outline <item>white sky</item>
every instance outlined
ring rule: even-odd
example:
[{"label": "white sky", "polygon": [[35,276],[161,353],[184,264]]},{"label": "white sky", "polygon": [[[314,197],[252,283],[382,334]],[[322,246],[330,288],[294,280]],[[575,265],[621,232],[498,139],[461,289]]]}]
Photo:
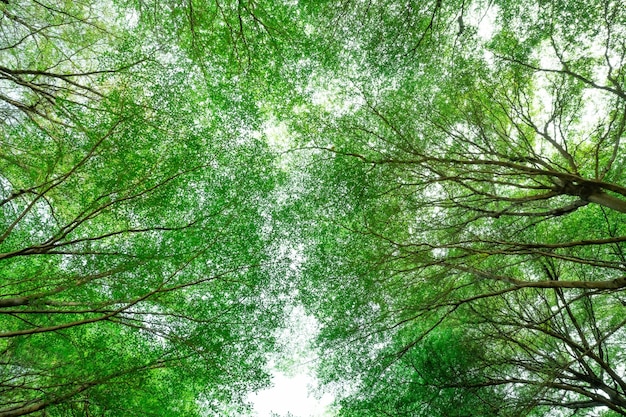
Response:
[{"label": "white sky", "polygon": [[253,402],[255,415],[259,417],[271,417],[273,412],[281,416],[285,416],[289,413],[295,417],[324,417],[332,415],[329,405],[332,401],[332,397],[327,393],[320,399],[316,398],[311,392],[315,387],[316,383],[315,379],[304,373],[288,376],[280,372],[273,373],[273,387],[259,392],[250,396],[250,400]]},{"label": "white sky", "polygon": [[270,363],[278,363],[271,372],[273,386],[249,396],[249,400],[254,406],[254,416],[259,417],[288,416],[299,417],[330,417],[334,415],[330,406],[334,397],[328,393],[320,397],[314,393],[319,389],[317,380],[314,376],[316,352],[311,349],[311,342],[319,330],[319,324],[315,318],[306,314],[302,307],[294,306],[291,310],[286,328],[280,330],[277,335],[279,343],[283,345],[284,356],[278,355],[274,358],[270,358]]}]

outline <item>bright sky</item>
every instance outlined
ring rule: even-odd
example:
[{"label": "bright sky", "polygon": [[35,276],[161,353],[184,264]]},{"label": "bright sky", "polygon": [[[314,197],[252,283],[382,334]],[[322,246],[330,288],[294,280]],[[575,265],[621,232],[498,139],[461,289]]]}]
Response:
[{"label": "bright sky", "polygon": [[295,375],[291,377],[279,372],[275,372],[273,378],[273,387],[250,396],[250,399],[253,403],[256,416],[261,417],[271,417],[273,413],[277,414],[282,417],[287,416],[289,412],[294,417],[330,417],[332,414],[329,406],[332,401],[332,397],[327,393],[320,399],[316,398],[310,391],[315,388],[316,383],[315,379],[304,373]]},{"label": "bright sky", "polygon": [[[318,387],[317,379],[313,376],[315,371],[314,359],[317,355],[311,348],[310,343],[317,333],[319,326],[314,317],[307,315],[302,307],[293,307],[288,320],[287,327],[277,334],[279,341],[284,347],[284,351],[289,353],[289,358],[280,357],[272,358],[269,363],[275,362],[280,363],[284,372],[274,369],[272,373],[273,386],[248,397],[253,404],[256,417],[287,417],[329,417],[333,415],[330,405],[334,397],[328,393],[319,398],[315,393]],[[289,369],[285,369],[287,363]]]}]

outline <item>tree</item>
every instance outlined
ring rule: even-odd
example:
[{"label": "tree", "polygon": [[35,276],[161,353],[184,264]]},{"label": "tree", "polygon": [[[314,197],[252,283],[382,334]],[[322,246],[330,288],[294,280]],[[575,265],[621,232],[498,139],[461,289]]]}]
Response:
[{"label": "tree", "polygon": [[[0,416],[17,416],[39,412],[51,415],[199,415],[228,405],[241,411],[247,391],[269,383],[263,366],[281,310],[277,300],[270,300],[262,284],[279,263],[268,258],[269,236],[264,233],[266,201],[274,185],[271,154],[264,142],[251,136],[258,118],[231,79],[224,77],[210,84],[182,46],[160,44],[159,35],[171,40],[154,21],[121,3],[17,1],[1,5],[3,23],[0,57],[2,149],[0,153],[0,324]],[[203,48],[194,49],[198,61]]]},{"label": "tree", "polygon": [[[423,347],[424,339],[448,323],[474,323],[461,326],[475,337],[472,346],[484,346],[483,326],[492,326],[489,334],[497,347],[476,370],[482,378],[447,387],[471,392],[495,380],[489,370],[508,368],[506,375],[518,375],[488,386],[500,389],[498,398],[519,398],[512,415],[549,413],[569,409],[623,414],[624,381],[599,375],[618,374],[624,360],[617,351],[605,352],[606,368],[596,360],[605,340],[620,346],[623,323],[606,326],[621,307],[618,294],[625,288],[622,219],[626,194],[622,184],[623,154],[621,143],[625,128],[624,71],[624,13],[617,3],[600,1],[542,3],[502,1],[488,7],[478,2],[445,9],[425,5],[418,14],[435,16],[421,27],[424,41],[406,58],[410,37],[393,30],[405,21],[411,7],[398,7],[390,22],[385,15],[368,34],[357,33],[339,42],[355,44],[344,56],[344,80],[330,97],[353,104],[341,113],[319,106],[310,111],[310,119],[291,124],[301,137],[301,149],[317,162],[306,165],[316,187],[314,199],[324,199],[325,229],[311,227],[310,242],[320,242],[310,249],[308,275],[322,277],[304,285],[304,299],[323,319],[322,345],[328,359],[327,380],[350,374],[372,382],[382,374],[376,363],[394,360],[405,368],[398,372],[418,378],[408,362],[396,361]],[[580,333],[575,338],[565,331],[541,334],[535,317],[523,316],[526,304],[543,309],[545,320],[556,320],[560,328]],[[561,362],[549,362],[544,352],[530,367],[518,357],[544,351],[545,346],[557,347],[571,356]],[[376,414],[379,405],[365,388],[349,398]],[[543,348],[508,336],[513,322],[517,331],[542,337]],[[361,50],[373,55],[360,75],[353,71]],[[390,33],[381,43],[385,50],[373,50],[369,33]],[[488,313],[502,302],[510,306],[502,322]],[[479,21],[493,19],[493,34],[481,32]],[[399,394],[383,377],[381,385],[392,392],[385,401]],[[602,311],[608,315],[600,322],[589,311]],[[561,367],[568,376],[556,375],[545,370]],[[324,300],[320,286],[333,295]],[[369,2],[368,11],[384,3]],[[452,405],[442,415],[459,411]],[[596,341],[580,345],[581,337]],[[560,312],[552,318],[548,306]]]},{"label": "tree", "polygon": [[[263,366],[285,303],[303,302],[321,323],[322,375],[329,384],[351,384],[341,401],[343,415],[625,415],[623,290],[626,286],[623,217],[626,212],[622,141],[626,128],[625,73],[626,15],[619,3],[610,0],[540,1],[353,1],[335,2],[175,1],[169,3],[127,0],[65,2],[60,0],[12,1],[0,3],[0,263],[0,415],[160,415],[243,414],[245,393],[269,382]],[[276,159],[278,145],[262,133],[274,130],[290,136],[298,148]]]}]

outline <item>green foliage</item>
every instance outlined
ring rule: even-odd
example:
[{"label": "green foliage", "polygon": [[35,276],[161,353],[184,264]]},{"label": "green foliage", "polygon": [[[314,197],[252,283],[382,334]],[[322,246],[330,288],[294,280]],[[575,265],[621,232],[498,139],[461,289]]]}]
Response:
[{"label": "green foliage", "polygon": [[626,14],[619,1],[317,1],[43,1],[8,0],[0,8],[0,416],[237,415],[247,414],[246,393],[270,383],[264,366],[283,313],[301,302],[319,323],[320,375],[329,387],[339,387],[340,415],[470,416],[626,415],[623,296],[626,287],[623,218],[626,208],[624,173]]},{"label": "green foliage", "polygon": [[[332,15],[337,61],[327,61],[327,76],[346,80],[344,86],[327,92],[332,98],[323,103],[312,96],[310,110],[291,123],[305,155],[309,192],[293,210],[313,211],[319,216],[315,227],[301,229],[313,245],[307,249],[302,299],[323,322],[319,343],[323,358],[320,371],[329,385],[358,386],[341,399],[343,415],[558,415],[610,413],[624,414],[623,356],[609,347],[623,345],[623,323],[614,316],[621,303],[606,293],[620,294],[625,287],[622,217],[626,211],[622,148],[626,99],[623,93],[625,15],[616,2],[518,2],[422,3],[412,15],[413,3],[346,2]],[[410,16],[421,16],[426,20],[407,29]],[[446,329],[455,329],[464,337],[445,338]],[[331,102],[335,97],[351,104],[338,109]],[[408,42],[420,45],[409,53]]]},{"label": "green foliage", "polygon": [[[247,392],[266,385],[265,354],[273,345],[271,330],[280,324],[280,301],[266,302],[264,283],[280,264],[269,258],[265,249],[272,241],[263,231],[269,195],[274,187],[273,158],[266,144],[252,134],[260,125],[252,94],[243,95],[237,84],[224,77],[209,85],[202,69],[180,51],[193,46],[184,42],[164,53],[159,25],[133,21],[133,10],[115,4],[96,5],[89,2],[11,2],[4,7],[0,79],[3,84],[0,165],[0,288],[1,363],[0,416],[14,416],[42,412],[46,415],[203,415],[226,404],[242,412]],[[202,45],[196,45],[194,59],[202,53],[206,64],[226,72],[223,62],[208,60]]]}]

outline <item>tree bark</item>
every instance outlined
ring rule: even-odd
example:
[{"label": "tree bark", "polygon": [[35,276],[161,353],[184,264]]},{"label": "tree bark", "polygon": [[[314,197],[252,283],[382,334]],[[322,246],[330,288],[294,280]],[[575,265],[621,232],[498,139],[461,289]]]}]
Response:
[{"label": "tree bark", "polygon": [[608,194],[602,191],[591,193],[586,199],[587,201],[598,204],[611,209],[624,213],[626,213],[626,201],[623,200]]},{"label": "tree bark", "polygon": [[28,305],[30,301],[28,298],[24,297],[17,297],[13,298],[5,299],[0,299],[0,308],[12,307],[19,306]]}]

